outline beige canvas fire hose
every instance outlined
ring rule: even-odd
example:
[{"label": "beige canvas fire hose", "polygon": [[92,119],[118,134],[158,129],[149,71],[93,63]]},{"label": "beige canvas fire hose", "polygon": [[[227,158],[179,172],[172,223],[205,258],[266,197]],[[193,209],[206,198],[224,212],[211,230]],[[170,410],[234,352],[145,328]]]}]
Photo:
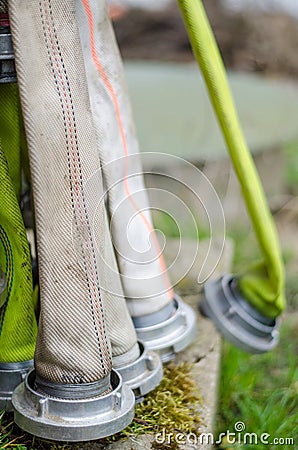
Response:
[{"label": "beige canvas fire hose", "polygon": [[95,135],[75,14],[73,1],[47,0],[10,0],[9,8],[19,86],[28,143],[35,210],[38,254],[41,310],[35,360],[35,372],[31,372],[23,384],[14,393],[13,402],[16,412],[15,420],[24,429],[34,434],[60,440],[88,440],[112,434],[125,426],[132,420],[134,399],[131,390],[121,382],[121,378],[115,372],[111,372],[112,364],[110,344],[105,317],[104,305],[100,287],[106,283],[103,279],[105,271],[101,270],[101,255],[108,247],[106,241],[104,203],[97,200],[103,189]]},{"label": "beige canvas fire hose", "polygon": [[[158,356],[153,352],[148,352],[142,343],[136,344],[136,333],[126,305],[119,273],[112,246],[102,255],[101,269],[105,274],[106,285],[101,285],[103,298],[106,302],[106,316],[108,324],[108,331],[111,337],[113,364],[123,376],[125,381],[135,388],[134,391],[137,397],[146,393],[160,382],[162,375],[162,367]],[[117,134],[118,128],[114,131],[115,124],[108,122],[108,117],[111,113],[110,99],[105,90],[96,90],[97,86],[93,83],[94,73],[92,64],[85,64],[91,106],[96,101],[99,107],[95,119],[98,143],[98,147],[107,149],[110,155],[117,158],[117,152],[112,137]],[[105,9],[105,2],[95,2],[91,4],[85,0],[75,1],[78,23],[86,61],[86,48],[92,52],[93,42],[87,39],[90,35],[90,20],[85,20],[91,15],[101,12],[106,18]],[[98,21],[96,42],[100,42],[101,48],[100,55],[97,55],[97,63],[101,58],[106,62],[108,70],[105,81],[109,86],[109,77],[112,70],[118,70],[117,62],[119,58],[110,28]],[[123,224],[123,218],[118,216],[117,229],[121,228]],[[105,196],[98,193],[99,204],[105,203]],[[105,234],[110,236],[110,230],[106,227]],[[106,46],[102,46],[103,42],[110,43]],[[121,84],[118,89],[121,93]],[[99,73],[95,72],[98,78]],[[100,157],[103,152],[99,152]],[[138,381],[136,386],[136,377]]]},{"label": "beige canvas fire hose", "polygon": [[[173,298],[173,292],[158,242],[154,233],[147,195],[142,175],[142,168],[140,158],[135,156],[138,152],[138,147],[127,90],[124,79],[122,63],[108,16],[105,2],[94,0],[76,0],[75,2],[88,81],[92,111],[99,141],[99,152],[102,163],[113,239],[121,274],[121,278],[131,314],[135,317],[158,311],[171,302]],[[103,138],[103,130],[107,131]]]},{"label": "beige canvas fire hose", "polygon": [[193,311],[182,302],[174,293],[160,247],[154,229],[146,190],[143,177],[143,172],[132,114],[120,56],[104,1],[88,0],[75,0],[76,9],[88,83],[92,112],[98,138],[99,154],[102,165],[105,190],[112,237],[124,292],[130,313],[133,318],[139,338],[147,343],[149,347],[159,351],[164,360],[169,359],[177,352],[186,347],[193,338],[195,330],[195,317]]},{"label": "beige canvas fire hose", "polygon": [[[103,279],[108,280],[108,289],[102,286],[101,293],[104,305],[107,328],[111,341],[113,366],[121,375],[124,381],[132,388],[137,400],[143,399],[143,396],[155,388],[161,381],[163,374],[161,361],[157,353],[150,350],[141,342],[137,341],[136,332],[128,310],[123,292],[120,278],[110,236],[109,229],[105,220],[105,231],[104,236],[98,236],[102,243],[99,242],[99,247],[103,249],[101,253],[102,262],[101,267],[103,274]],[[97,216],[93,226],[98,227]],[[103,197],[100,202],[103,203]]]}]

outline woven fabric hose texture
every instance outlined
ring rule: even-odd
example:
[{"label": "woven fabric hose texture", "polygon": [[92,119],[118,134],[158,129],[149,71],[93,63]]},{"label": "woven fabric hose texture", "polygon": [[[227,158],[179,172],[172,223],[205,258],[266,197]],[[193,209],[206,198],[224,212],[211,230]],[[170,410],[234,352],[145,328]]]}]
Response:
[{"label": "woven fabric hose texture", "polygon": [[[108,238],[110,234],[107,220],[105,226],[106,246],[106,250],[103,256],[103,261],[102,268],[106,273],[104,278],[108,281],[108,285],[102,288],[102,296],[106,309],[106,317],[109,334],[111,340],[113,360],[116,366],[131,362],[139,356],[139,352],[135,330],[129,313],[127,307],[124,296],[121,282],[112,244]],[[84,34],[89,35],[89,30],[81,26],[84,13],[84,10],[80,10],[81,2],[75,2],[81,38]],[[103,117],[109,105],[109,99],[105,94],[102,102],[103,106],[101,116]],[[108,138],[108,129],[105,133],[104,122],[101,129],[101,141]],[[88,79],[88,66],[86,66],[88,83],[90,86],[90,79]],[[99,202],[104,202],[104,197],[99,197]],[[100,91],[97,96],[103,93]],[[111,54],[108,58],[112,58]]]},{"label": "woven fabric hose texture", "polygon": [[134,318],[156,312],[170,304],[173,298],[173,292],[152,222],[149,203],[143,177],[143,172],[127,89],[121,60],[104,1],[88,0],[75,0],[89,89],[91,106],[99,143],[99,153],[102,165],[111,231],[123,287],[130,313]]},{"label": "woven fabric hose texture", "polygon": [[30,252],[24,224],[18,202],[20,191],[20,161],[21,157],[20,142],[20,111],[17,86],[13,84],[0,84],[0,98],[1,102],[0,123],[0,199],[0,270],[4,274],[6,285],[0,296],[0,363],[12,363],[26,361],[32,359],[34,355],[37,331],[37,326],[34,309],[32,276]]},{"label": "woven fabric hose texture", "polygon": [[0,14],[5,13],[7,13],[8,9],[8,0],[0,0]]},{"label": "woven fabric hose texture", "polygon": [[105,234],[103,202],[98,204],[98,196],[102,191],[102,182],[96,141],[90,107],[84,67],[74,9],[74,1],[50,0],[10,0],[9,8],[19,86],[29,150],[31,176],[35,210],[40,289],[41,312],[35,359],[36,375],[42,379],[53,383],[76,384],[95,382],[108,376],[111,370],[111,354],[100,287],[104,282],[100,254]]},{"label": "woven fabric hose texture", "polygon": [[[102,261],[101,268],[102,272],[102,278],[108,282],[108,286],[101,285],[101,294],[105,310],[105,317],[112,350],[113,364],[116,368],[121,365],[130,363],[139,357],[139,347],[137,343],[137,337],[134,326],[127,307],[116,262],[114,251],[110,237],[110,233],[106,216],[105,214],[104,233],[98,236],[99,241],[99,245],[101,249]],[[97,216],[95,226],[99,227],[98,220],[99,216]]]}]

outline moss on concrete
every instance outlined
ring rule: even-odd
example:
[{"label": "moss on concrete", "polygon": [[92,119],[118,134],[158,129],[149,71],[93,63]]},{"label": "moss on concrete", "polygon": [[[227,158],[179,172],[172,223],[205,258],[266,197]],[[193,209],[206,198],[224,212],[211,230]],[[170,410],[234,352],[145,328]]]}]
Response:
[{"label": "moss on concrete", "polygon": [[192,364],[184,362],[179,365],[171,364],[164,367],[164,376],[160,384],[156,389],[146,396],[143,402],[136,405],[134,421],[125,430],[118,434],[109,438],[110,442],[132,435],[148,434],[155,434],[164,430],[167,435],[173,433],[173,443],[170,445],[174,445],[174,437],[176,433],[183,432],[183,433],[198,432],[198,426],[201,422],[198,407],[201,401],[200,396],[199,389],[191,374]]}]

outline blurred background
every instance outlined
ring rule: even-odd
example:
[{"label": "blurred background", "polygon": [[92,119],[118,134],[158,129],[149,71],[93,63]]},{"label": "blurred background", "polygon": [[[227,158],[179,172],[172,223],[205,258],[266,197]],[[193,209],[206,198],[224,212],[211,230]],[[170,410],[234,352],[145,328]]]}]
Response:
[{"label": "blurred background", "polygon": [[[263,183],[269,204],[279,231],[286,271],[288,307],[282,318],[280,344],[273,352],[260,356],[247,355],[225,342],[223,347],[216,429],[218,433],[232,428],[238,419],[246,423],[246,430],[260,434],[266,432],[278,437],[292,437],[297,439],[298,433],[298,344],[297,340],[298,320],[298,196],[298,4],[296,0],[205,0],[204,3],[225,64],[243,128]],[[187,36],[177,4],[170,0],[110,0],[109,6],[120,50],[125,63],[127,78],[141,150],[174,154],[189,160],[206,174],[216,190],[223,204],[227,223],[227,234],[234,242],[233,271],[238,272],[256,259],[259,251],[244,208],[242,198],[202,80],[194,62]],[[155,214],[156,225],[171,237],[175,237],[175,228],[161,217]],[[200,237],[208,234],[202,213],[194,208]],[[182,225],[182,237],[196,238],[196,232],[190,229],[187,220]],[[147,183],[154,186],[154,181],[147,175]],[[220,448],[231,448],[229,444],[222,443]],[[172,174],[180,168],[167,168]],[[255,449],[254,444],[240,447]],[[282,448],[294,448],[286,444]]]}]

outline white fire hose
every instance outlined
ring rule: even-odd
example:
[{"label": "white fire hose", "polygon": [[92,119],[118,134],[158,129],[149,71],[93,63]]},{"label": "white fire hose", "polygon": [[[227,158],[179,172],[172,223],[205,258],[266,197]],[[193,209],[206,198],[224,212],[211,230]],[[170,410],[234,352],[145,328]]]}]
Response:
[{"label": "white fire hose", "polygon": [[150,348],[158,350],[164,360],[170,359],[174,354],[187,346],[193,338],[195,330],[195,315],[191,309],[175,296],[152,222],[149,203],[143,177],[143,172],[132,114],[120,56],[104,1],[90,0],[75,0],[75,4],[86,71],[92,111],[99,144],[99,153],[102,167],[111,231],[123,287],[129,310],[135,324],[139,338],[147,343]]}]

